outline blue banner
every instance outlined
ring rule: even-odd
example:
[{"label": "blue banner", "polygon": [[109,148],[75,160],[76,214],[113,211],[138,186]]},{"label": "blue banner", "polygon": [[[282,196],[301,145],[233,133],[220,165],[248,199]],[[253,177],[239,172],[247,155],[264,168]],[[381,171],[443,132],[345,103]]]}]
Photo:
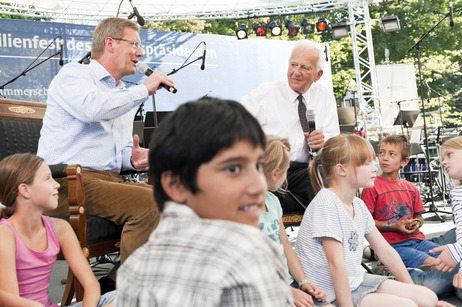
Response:
[{"label": "blue banner", "polygon": [[[233,36],[227,36],[207,34],[197,34],[147,30],[141,29],[140,34],[142,43],[145,48],[145,55],[139,60],[168,74],[180,67],[190,55],[189,63],[202,55],[204,45],[200,42],[206,42],[207,48],[205,70],[200,70],[201,61],[197,61],[170,76],[179,91],[175,95],[163,90],[159,90],[154,97],[157,111],[170,111],[176,109],[180,104],[206,95],[227,99],[240,100],[244,95],[263,82],[285,79],[291,50],[294,42],[256,38],[240,40]],[[79,61],[91,48],[91,43],[94,27],[74,24],[5,19],[0,19],[0,86],[19,75],[43,52],[39,59],[34,65],[59,51],[61,39],[56,39],[46,51],[45,49],[57,36],[61,36],[64,47],[64,63]],[[49,83],[60,70],[58,54],[6,86],[0,93],[0,97],[22,100],[45,102]],[[126,77],[122,80],[141,84],[146,76],[137,73]],[[332,86],[330,62],[326,64],[322,81]],[[153,106],[150,100],[145,104],[145,111],[153,110]]]}]

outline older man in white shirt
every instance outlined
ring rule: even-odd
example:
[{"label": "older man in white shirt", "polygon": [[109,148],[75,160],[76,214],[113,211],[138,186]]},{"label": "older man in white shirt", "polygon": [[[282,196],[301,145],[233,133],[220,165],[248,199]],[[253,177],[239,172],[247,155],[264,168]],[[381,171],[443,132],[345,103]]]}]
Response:
[{"label": "older man in white shirt", "polygon": [[[301,40],[295,45],[290,58],[287,76],[287,80],[265,83],[259,86],[242,99],[242,104],[257,118],[265,133],[288,138],[291,145],[291,164],[288,174],[288,188],[306,207],[314,196],[308,174],[308,163],[311,158],[310,152],[321,149],[326,140],[340,133],[335,99],[332,90],[317,82],[323,75],[324,58],[321,50],[314,42],[307,40]],[[302,212],[305,210],[289,197],[280,197],[284,213]],[[316,129],[310,133],[303,126],[305,115],[307,109],[314,110]]]}]

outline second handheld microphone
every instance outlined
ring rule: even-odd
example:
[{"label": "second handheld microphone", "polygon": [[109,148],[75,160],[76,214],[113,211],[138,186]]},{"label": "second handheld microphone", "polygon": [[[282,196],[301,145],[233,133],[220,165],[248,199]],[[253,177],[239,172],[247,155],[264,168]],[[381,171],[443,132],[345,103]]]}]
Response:
[{"label": "second handheld microphone", "polygon": [[[149,76],[154,72],[146,63],[140,62],[138,62],[136,65],[136,69],[141,73],[147,75],[145,76]],[[161,86],[165,89],[174,94],[178,91],[177,90],[176,88],[162,83]]]},{"label": "second handheld microphone", "polygon": [[[306,112],[306,119],[308,123],[308,132],[310,133],[316,130],[315,117],[315,115],[314,110],[310,109],[307,109]],[[310,147],[310,152],[313,157],[316,155],[317,149],[311,149]]]}]

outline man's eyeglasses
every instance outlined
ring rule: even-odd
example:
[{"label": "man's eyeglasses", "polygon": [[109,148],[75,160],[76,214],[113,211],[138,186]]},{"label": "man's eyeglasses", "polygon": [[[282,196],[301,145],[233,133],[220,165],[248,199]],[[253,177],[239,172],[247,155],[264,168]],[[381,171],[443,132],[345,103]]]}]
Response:
[{"label": "man's eyeglasses", "polygon": [[133,44],[133,47],[140,50],[144,52],[144,47],[139,43],[135,41],[125,39],[121,38],[110,37],[112,38],[112,39],[121,41],[125,41]]}]

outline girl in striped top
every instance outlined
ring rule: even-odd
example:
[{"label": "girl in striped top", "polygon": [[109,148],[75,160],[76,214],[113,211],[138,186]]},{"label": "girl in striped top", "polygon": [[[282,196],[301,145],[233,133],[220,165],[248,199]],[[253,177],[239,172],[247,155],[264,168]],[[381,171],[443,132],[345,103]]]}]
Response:
[{"label": "girl in striped top", "polygon": [[[448,140],[441,146],[441,159],[442,165],[450,178],[454,181],[454,186],[451,192],[451,202],[453,214],[453,219],[456,229],[456,242],[438,247],[430,251],[431,253],[442,252],[433,265],[435,269],[445,272],[451,272],[457,264],[458,264],[462,264],[462,135]],[[453,284],[455,288],[462,289],[462,266],[460,265],[459,268],[459,273],[456,274],[453,279]]]},{"label": "girl in striped top", "polygon": [[[327,294],[327,302],[340,306],[435,306],[437,302],[437,295],[429,289],[414,284],[398,254],[385,240],[377,229],[372,217],[363,201],[355,196],[359,189],[373,186],[376,175],[375,156],[373,148],[365,139],[353,134],[341,134],[330,139],[324,144],[321,156],[322,170],[330,187],[324,188],[317,157],[310,163],[310,176],[316,195],[305,212],[298,234],[296,245],[296,252],[306,275]],[[361,265],[364,238],[366,238],[382,260],[396,278],[396,281],[384,276],[366,274]]]}]

